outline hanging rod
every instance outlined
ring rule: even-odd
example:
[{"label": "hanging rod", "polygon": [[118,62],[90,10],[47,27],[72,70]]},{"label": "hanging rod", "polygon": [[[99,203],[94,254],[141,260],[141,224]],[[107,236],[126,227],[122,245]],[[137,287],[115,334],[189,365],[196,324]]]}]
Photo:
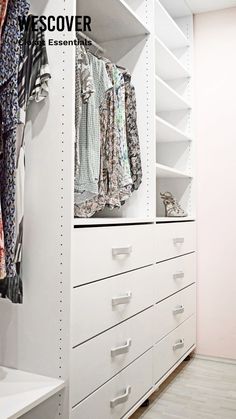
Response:
[{"label": "hanging rod", "polygon": [[98,44],[93,40],[86,35],[82,32],[78,32],[76,33],[77,37],[83,38],[83,39],[88,41],[92,43],[93,46],[103,54],[105,53],[105,50]]}]

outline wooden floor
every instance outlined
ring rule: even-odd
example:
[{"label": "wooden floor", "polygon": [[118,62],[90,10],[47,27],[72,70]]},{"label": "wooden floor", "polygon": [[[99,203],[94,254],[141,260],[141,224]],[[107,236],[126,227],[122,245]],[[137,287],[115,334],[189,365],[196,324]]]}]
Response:
[{"label": "wooden floor", "polygon": [[140,408],[130,419],[236,419],[236,365],[192,358],[189,362],[184,362],[172,376],[161,386],[160,390],[152,395],[150,399],[150,404],[148,408]]}]

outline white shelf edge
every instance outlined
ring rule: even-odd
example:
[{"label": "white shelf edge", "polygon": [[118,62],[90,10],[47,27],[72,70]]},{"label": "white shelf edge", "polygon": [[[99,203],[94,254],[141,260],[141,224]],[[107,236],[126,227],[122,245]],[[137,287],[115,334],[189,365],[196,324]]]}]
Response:
[{"label": "white shelf edge", "polygon": [[192,179],[193,177],[183,172],[172,168],[168,166],[163,165],[158,163],[156,163],[156,175],[162,178],[181,178]]},{"label": "white shelf edge", "polygon": [[[162,79],[158,76],[157,75],[155,76],[156,82],[156,90],[157,88],[157,84],[159,83],[163,85],[165,89],[169,91],[169,93],[173,95],[177,100],[183,104],[183,109],[189,110],[192,108],[190,104],[180,95],[172,88]],[[170,111],[173,109],[161,109],[163,110],[159,110],[159,112],[163,112]],[[180,107],[179,110],[181,109]]]},{"label": "white shelf edge", "polygon": [[112,218],[107,217],[101,218],[103,217],[97,218],[93,217],[95,218],[74,218],[74,227],[86,226],[101,225],[113,225],[134,224],[149,224],[154,223],[155,219],[153,218],[128,218],[116,217],[118,218],[110,217]]},{"label": "white shelf edge", "polygon": [[191,221],[195,221],[195,217],[191,216],[186,216],[188,217],[156,217],[156,223],[161,223],[176,222]]},{"label": "white shelf edge", "polygon": [[[190,78],[191,76],[188,70],[187,69],[174,54],[165,44],[158,36],[155,36],[155,43],[159,43],[163,49],[165,49],[166,52],[171,58],[182,70],[184,75],[183,74],[183,78]],[[176,77],[176,79],[178,78],[180,77]],[[157,72],[156,75],[158,76]],[[168,80],[167,78],[166,80]],[[171,80],[170,78],[169,80]]]},{"label": "white shelf edge", "polygon": [[166,140],[158,141],[157,139],[157,143],[162,143],[167,142],[169,143],[177,141],[178,142],[189,142],[193,141],[193,139],[192,137],[187,135],[183,132],[177,128],[173,126],[173,125],[166,121],[162,118],[160,116],[156,115],[155,117],[156,119],[156,123],[160,123],[164,126],[169,130],[173,132],[178,136],[182,138],[183,139],[175,140],[176,141],[170,140],[171,141]]},{"label": "white shelf edge", "polygon": [[188,47],[189,45],[189,41],[188,39],[172,17],[165,8],[160,2],[159,0],[155,0],[156,5],[160,8],[162,12],[165,16],[170,25],[172,25],[174,29],[184,41],[183,44],[178,48],[184,47]]},{"label": "white shelf edge", "polygon": [[62,390],[65,386],[65,381],[57,379],[8,368],[4,367],[0,367],[0,419],[16,419],[30,411]]}]

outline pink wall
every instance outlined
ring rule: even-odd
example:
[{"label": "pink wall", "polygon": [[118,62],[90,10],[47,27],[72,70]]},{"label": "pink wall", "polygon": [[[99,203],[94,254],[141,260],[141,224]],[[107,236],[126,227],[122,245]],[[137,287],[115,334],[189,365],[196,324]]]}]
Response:
[{"label": "pink wall", "polygon": [[195,49],[196,111],[197,161],[198,177],[198,302],[198,354],[236,359],[236,8],[203,14],[195,16]]}]

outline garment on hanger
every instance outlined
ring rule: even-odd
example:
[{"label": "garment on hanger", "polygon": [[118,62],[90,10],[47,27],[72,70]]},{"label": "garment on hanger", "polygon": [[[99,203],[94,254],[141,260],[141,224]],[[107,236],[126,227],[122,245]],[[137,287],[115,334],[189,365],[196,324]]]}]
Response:
[{"label": "garment on hanger", "polygon": [[0,43],[1,45],[1,40],[2,32],[6,17],[8,4],[9,0],[1,0],[0,9]]},{"label": "garment on hanger", "polygon": [[14,302],[18,303],[22,301],[22,285],[21,280],[16,270],[15,257],[16,233],[16,210],[15,206],[16,192],[16,138],[18,119],[18,112],[19,108],[18,101],[18,71],[20,59],[20,45],[21,33],[19,25],[19,17],[27,16],[29,8],[29,3],[25,0],[9,0],[7,12],[7,16],[3,32],[0,53],[0,100],[2,112],[2,156],[0,164],[0,187],[4,233],[6,260],[6,279],[0,282],[0,292],[3,297],[7,297]]},{"label": "garment on hanger", "polygon": [[92,217],[95,213],[100,211],[107,207],[110,209],[120,208],[130,197],[133,191],[138,189],[142,181],[142,174],[141,157],[137,124],[137,118],[135,90],[131,83],[131,75],[123,68],[119,68],[108,60],[102,59],[106,64],[106,69],[113,88],[106,93],[106,97],[103,103],[100,107],[100,170],[98,186],[98,193],[91,198],[79,203],[75,200],[75,217]]},{"label": "garment on hanger", "polygon": [[98,187],[100,167],[100,145],[101,141],[100,130],[100,120],[99,109],[105,98],[105,94],[112,86],[106,71],[105,64],[104,62],[88,52],[90,71],[93,80],[94,92],[87,103],[82,103],[82,110],[79,134],[79,150],[80,158],[79,173],[75,180],[76,205],[86,201],[98,195]]},{"label": "garment on hanger", "polygon": [[25,168],[25,150],[24,131],[26,119],[26,113],[31,101],[41,102],[48,96],[49,90],[48,82],[51,77],[49,68],[48,59],[44,35],[40,28],[38,23],[33,29],[33,16],[31,15],[29,26],[23,37],[23,43],[22,54],[19,67],[18,82],[18,93],[19,109],[16,144],[16,234],[17,240],[16,244],[15,259],[18,273],[20,274],[20,265],[22,254],[23,226],[24,204],[24,190]]},{"label": "garment on hanger", "polygon": [[[75,102],[75,134],[76,132],[75,141],[75,176],[79,176],[79,165],[80,161],[79,152],[79,135],[80,125],[82,110],[82,105],[87,103],[91,95],[94,91],[93,79],[91,75],[88,55],[83,45],[76,45],[76,58],[75,75],[76,79]],[[75,195],[75,203],[76,201],[76,193]],[[79,183],[79,177],[78,180]]]}]

